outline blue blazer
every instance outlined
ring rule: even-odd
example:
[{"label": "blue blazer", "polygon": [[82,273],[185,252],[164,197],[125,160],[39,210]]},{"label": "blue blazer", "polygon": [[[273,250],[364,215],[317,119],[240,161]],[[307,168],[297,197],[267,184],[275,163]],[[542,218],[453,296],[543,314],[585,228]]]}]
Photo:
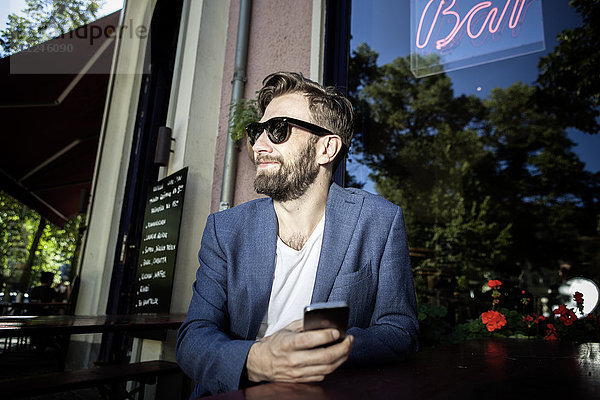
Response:
[{"label": "blue blazer", "polygon": [[[187,318],[179,330],[176,347],[176,358],[183,371],[197,383],[195,395],[223,392],[238,389],[249,350],[255,339],[268,306],[275,266],[277,235],[277,220],[271,198],[263,198],[208,216],[199,253],[199,265]],[[346,300],[350,306],[349,331],[355,339],[349,362],[384,362],[402,359],[417,348],[418,321],[414,288],[402,211],[399,207],[376,195],[357,189],[344,189],[332,183],[326,204],[324,236],[311,302]]]}]

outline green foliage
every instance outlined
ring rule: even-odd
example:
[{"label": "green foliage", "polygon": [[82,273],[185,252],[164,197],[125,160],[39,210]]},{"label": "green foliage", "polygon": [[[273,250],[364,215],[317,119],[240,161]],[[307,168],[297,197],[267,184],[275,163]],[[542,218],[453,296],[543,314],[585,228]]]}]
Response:
[{"label": "green foliage", "polygon": [[[421,330],[420,340],[423,347],[435,347],[479,338],[494,337],[525,339],[549,339],[549,324],[554,327],[556,336],[552,339],[557,340],[580,342],[598,342],[600,338],[600,327],[598,323],[598,315],[592,314],[588,317],[579,319],[568,325],[562,322],[560,318],[553,316],[528,324],[524,322],[525,315],[517,311],[499,307],[498,311],[506,317],[506,325],[490,333],[480,317],[463,323],[451,325],[445,320],[445,314],[430,313],[431,309],[446,309],[442,306],[433,306],[429,304],[421,304],[419,308],[419,319]],[[422,314],[421,309],[425,310]]]},{"label": "green foliage", "polygon": [[[0,266],[2,275],[0,277],[0,290],[4,284],[11,288],[16,288],[20,281],[31,247],[32,240],[40,222],[40,216],[34,211],[23,205],[5,193],[0,191]],[[78,216],[67,222],[63,228],[58,227],[51,224],[46,224],[38,246],[36,250],[29,287],[39,284],[39,279],[41,272],[46,271],[57,273],[63,264],[71,264],[79,234],[78,230],[84,216]],[[57,274],[56,279],[58,283],[60,277]]]},{"label": "green foliage", "polygon": [[459,341],[475,339],[485,337],[492,337],[525,338],[535,338],[537,330],[537,324],[532,328],[528,328],[526,324],[522,322],[523,315],[514,310],[508,310],[505,308],[500,308],[497,310],[506,317],[507,323],[501,329],[490,332],[483,323],[480,315],[477,319],[456,325],[451,335],[454,339]]},{"label": "green foliage", "polygon": [[430,257],[413,259],[418,296],[421,301],[441,293],[435,282],[447,281],[446,302],[460,294],[466,299],[466,293],[480,282],[485,274],[499,274],[516,278],[520,273],[522,264],[534,269],[557,268],[560,259],[587,269],[585,276],[598,280],[600,276],[600,252],[592,247],[599,242],[598,223],[600,212],[600,175],[587,172],[572,148],[563,124],[559,120],[562,116],[536,102],[537,88],[518,82],[506,88],[494,88],[486,99],[454,94],[450,78],[444,73],[417,79],[411,72],[409,58],[398,58],[385,65],[377,66],[377,53],[363,43],[353,52],[350,65],[349,92],[357,112],[355,151],[371,170],[376,189],[382,196],[403,207],[410,246],[434,251]]},{"label": "green foliage", "polygon": [[229,122],[231,139],[236,142],[246,136],[245,128],[247,124],[257,121],[262,117],[256,100],[250,100],[242,99],[236,102],[235,102],[230,105],[230,117]]},{"label": "green foliage", "polygon": [[446,307],[441,305],[423,304],[419,307],[418,318],[420,322],[422,322],[428,319],[445,318],[448,312]]},{"label": "green foliage", "polygon": [[[359,74],[351,78],[351,95],[358,106],[357,147],[369,167],[374,171],[373,178],[378,192],[389,200],[403,207],[411,246],[435,250],[435,257],[427,259],[416,269],[449,269],[465,287],[467,280],[480,277],[483,270],[494,268],[504,261],[503,253],[511,243],[511,223],[496,221],[494,200],[480,192],[475,172],[479,164],[493,157],[493,153],[488,147],[484,137],[486,108],[480,100],[472,96],[454,96],[450,78],[443,74],[416,79],[410,71],[409,58],[400,58],[378,68],[375,63],[378,56],[364,43],[353,54],[350,70]],[[482,196],[468,196],[473,191]]]},{"label": "green foliage", "polygon": [[510,223],[505,226],[488,218],[490,198],[488,195],[480,205],[473,201],[470,210],[466,210],[462,198],[457,206],[449,210],[448,223],[434,225],[430,232],[434,235],[426,243],[427,248],[434,250],[437,257],[425,260],[418,268],[439,267],[450,267],[459,275],[457,279],[456,290],[464,292],[468,289],[467,284],[468,280],[478,280],[483,274],[483,268],[493,265],[500,265],[505,259],[505,253],[511,244]]},{"label": "green foliage", "polygon": [[100,7],[104,4],[104,0],[26,0],[26,7],[22,11],[27,17],[23,17],[16,14],[9,14],[6,28],[0,32],[0,44],[2,48],[3,56],[10,55],[64,34],[79,27],[95,20]]},{"label": "green foliage", "polygon": [[3,281],[18,282],[29,253],[28,249],[33,238],[33,234],[37,228],[39,222],[39,218],[35,212],[23,206],[13,198],[0,191],[0,264],[2,275],[1,277]]},{"label": "green foliage", "polygon": [[537,100],[561,117],[558,122],[563,126],[571,126],[589,133],[597,133],[600,129],[599,119],[600,115],[600,75],[597,68],[600,63],[600,49],[598,45],[600,38],[600,28],[597,21],[600,21],[600,2],[596,0],[571,0],[569,4],[581,15],[583,22],[582,26],[562,31],[558,36],[559,43],[552,53],[540,60],[539,64],[540,74],[537,80],[539,91]]},{"label": "green foliage", "polygon": [[589,342],[600,342],[600,328],[597,321],[600,318],[597,311],[595,314],[591,314],[588,318],[579,319],[569,326],[558,322],[554,324],[556,328],[559,340],[569,341],[582,343]]},{"label": "green foliage", "polygon": [[495,88],[484,104],[488,110],[487,146],[494,149],[494,167],[478,171],[477,178],[483,188],[502,208],[497,208],[497,219],[511,221],[514,244],[506,256],[515,263],[529,263],[535,266],[556,265],[556,260],[567,258],[580,265],[589,260],[588,256],[574,251],[583,238],[598,235],[593,224],[598,212],[597,202],[599,198],[598,174],[594,175],[584,170],[584,166],[572,149],[573,144],[568,138],[566,132],[557,121],[559,116],[535,103],[535,89],[519,82],[505,89]]},{"label": "green foliage", "polygon": [[490,337],[491,333],[487,331],[481,320],[481,316],[480,318],[457,325],[451,335],[455,342],[458,342],[483,337]]},{"label": "green foliage", "polygon": [[48,271],[57,272],[63,264],[70,264],[77,243],[78,235],[77,229],[82,221],[82,216],[78,216],[68,221],[62,229],[51,224],[47,224],[41,239],[36,254],[37,263],[33,266],[40,271]]},{"label": "green foliage", "polygon": [[527,329],[526,325],[522,321],[522,316],[516,311],[511,311],[501,308],[498,311],[504,314],[507,319],[507,325],[501,329],[493,332],[488,331],[480,316],[476,319],[455,325],[447,338],[442,338],[442,341],[453,343],[481,338],[490,337],[530,338],[534,336],[526,333]]},{"label": "green foliage", "polygon": [[421,346],[435,346],[448,343],[448,335],[451,330],[451,325],[443,319],[447,316],[448,311],[446,307],[441,305],[434,305],[425,303],[419,306],[418,315],[420,330],[420,340]]}]

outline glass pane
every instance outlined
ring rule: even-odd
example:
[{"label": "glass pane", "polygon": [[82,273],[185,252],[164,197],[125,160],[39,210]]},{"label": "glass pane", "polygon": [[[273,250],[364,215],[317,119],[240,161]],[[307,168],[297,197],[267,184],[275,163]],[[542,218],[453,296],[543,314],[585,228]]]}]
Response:
[{"label": "glass pane", "polygon": [[[481,293],[488,279],[500,279],[506,292],[505,306],[521,307],[522,289],[534,300],[529,306],[549,315],[553,304],[559,304],[558,286],[576,275],[600,281],[600,220],[599,216],[600,148],[598,105],[600,84],[594,60],[599,61],[598,30],[591,25],[591,14],[600,12],[598,1],[575,1],[577,9],[565,1],[516,0],[472,1],[432,1],[357,0],[352,2],[352,29],[349,91],[358,113],[356,135],[347,166],[350,184],[378,194],[403,207],[419,301],[454,305],[460,320],[479,317],[469,305],[477,300],[488,301],[489,293]],[[456,24],[457,30],[442,53],[431,47],[422,46],[429,31],[431,44],[446,38]],[[414,70],[428,58],[433,69],[426,74]],[[414,8],[430,6],[425,14],[417,47],[417,32],[423,9]],[[434,10],[439,10],[439,19],[434,21]],[[498,20],[506,7],[505,20]],[[489,16],[495,8],[495,19]]]},{"label": "glass pane", "polygon": [[541,1],[507,0],[494,2],[475,0],[466,0],[448,2],[436,0],[410,0],[411,18],[410,24],[411,36],[411,70],[415,76],[420,77],[491,62],[544,50],[544,33]]}]

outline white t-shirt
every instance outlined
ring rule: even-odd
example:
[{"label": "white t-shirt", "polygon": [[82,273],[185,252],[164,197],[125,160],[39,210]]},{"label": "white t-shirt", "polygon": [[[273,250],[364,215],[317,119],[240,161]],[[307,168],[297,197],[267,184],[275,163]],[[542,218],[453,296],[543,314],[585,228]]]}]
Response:
[{"label": "white t-shirt", "polygon": [[298,251],[288,246],[278,237],[277,244],[275,270],[271,293],[267,312],[256,339],[271,335],[295,320],[302,318],[304,307],[310,304],[319,260],[323,236],[325,216],[323,216],[302,249]]}]

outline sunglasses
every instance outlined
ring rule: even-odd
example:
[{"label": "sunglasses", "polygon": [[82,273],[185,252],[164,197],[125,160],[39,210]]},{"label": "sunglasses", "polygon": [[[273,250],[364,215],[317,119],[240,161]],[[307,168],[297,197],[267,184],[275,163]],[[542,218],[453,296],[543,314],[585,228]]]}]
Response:
[{"label": "sunglasses", "polygon": [[290,125],[299,127],[319,136],[334,135],[333,133],[326,129],[308,122],[289,117],[275,117],[263,122],[252,122],[246,126],[246,130],[251,145],[253,146],[260,135],[266,131],[269,140],[274,144],[280,144],[284,142],[289,138],[291,130]]}]

